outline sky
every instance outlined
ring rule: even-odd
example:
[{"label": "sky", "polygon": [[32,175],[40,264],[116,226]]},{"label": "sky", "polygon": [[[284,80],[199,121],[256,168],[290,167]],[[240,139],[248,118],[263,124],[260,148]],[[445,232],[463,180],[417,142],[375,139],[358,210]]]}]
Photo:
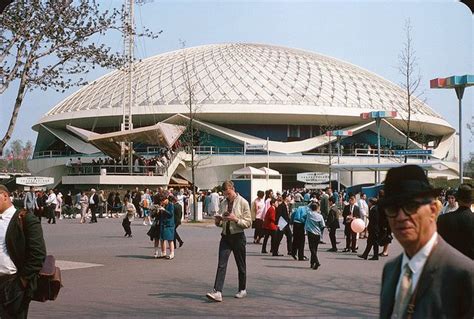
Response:
[{"label": "sky", "polygon": [[[423,1],[265,1],[226,1],[142,0],[143,4],[137,5],[135,11],[135,19],[138,31],[145,26],[156,32],[164,30],[158,39],[138,39],[135,52],[137,58],[144,58],[181,48],[184,40],[187,47],[219,43],[243,42],[269,44],[302,49],[338,58],[371,71],[397,84],[401,83],[402,75],[398,72],[399,56],[406,38],[404,28],[407,18],[411,21],[413,42],[422,81],[420,91],[427,104],[447,120],[454,128],[458,129],[458,102],[454,90],[435,90],[429,88],[429,79],[454,75],[474,74],[473,65],[474,20],[470,11],[465,5],[453,0]],[[80,88],[75,88],[59,94],[53,90],[29,92],[25,99],[12,139],[36,141],[36,132],[30,129],[48,110]],[[466,89],[463,100],[463,154],[465,158],[474,150],[474,142],[466,125],[473,115],[474,87]],[[15,97],[10,90],[0,96],[0,104],[3,110],[0,125],[0,135],[5,133]],[[121,52],[122,40],[116,33],[97,38],[93,41],[102,42]],[[101,6],[105,9],[123,4],[121,0],[100,0]],[[95,70],[86,76],[90,82],[112,70]]]}]

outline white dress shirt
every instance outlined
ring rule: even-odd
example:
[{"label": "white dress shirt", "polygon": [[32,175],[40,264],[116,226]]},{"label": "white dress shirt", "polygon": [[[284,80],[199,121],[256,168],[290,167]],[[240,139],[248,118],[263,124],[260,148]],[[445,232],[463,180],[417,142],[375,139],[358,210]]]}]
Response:
[{"label": "white dress shirt", "polygon": [[0,276],[4,275],[15,274],[17,271],[17,269],[10,257],[7,250],[6,241],[6,233],[10,222],[12,218],[16,211],[16,208],[12,205],[0,215]]},{"label": "white dress shirt", "polygon": [[437,237],[438,235],[436,231],[431,238],[411,259],[407,256],[404,251],[401,266],[401,271],[397,286],[397,288],[395,296],[397,296],[401,283],[406,263],[409,266],[412,272],[412,277],[411,294],[415,289],[427,259],[431,252],[434,246],[437,241]]},{"label": "white dress shirt", "polygon": [[46,204],[53,204],[57,205],[58,204],[56,195],[54,192],[48,195],[48,199],[46,200]]}]

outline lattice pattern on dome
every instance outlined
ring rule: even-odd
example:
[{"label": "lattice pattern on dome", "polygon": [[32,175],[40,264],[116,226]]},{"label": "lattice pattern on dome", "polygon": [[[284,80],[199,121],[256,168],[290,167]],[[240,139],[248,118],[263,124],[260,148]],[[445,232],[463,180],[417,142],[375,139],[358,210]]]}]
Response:
[{"label": "lattice pattern on dome", "polygon": [[[406,117],[406,103],[404,91],[396,85],[370,72],[346,62],[329,57],[305,51],[274,46],[255,44],[219,44],[189,48],[155,56],[136,63],[133,83],[136,94],[136,105],[151,106],[185,104],[188,96],[185,84],[188,73],[190,81],[194,88],[195,101],[200,104],[236,104],[305,105],[359,108],[381,110],[397,110],[402,117]],[[88,85],[61,102],[46,115],[51,115],[82,110],[115,108],[122,107],[124,78],[122,72],[114,71]],[[437,117],[441,117],[421,101],[416,99],[412,108],[412,112]]]}]

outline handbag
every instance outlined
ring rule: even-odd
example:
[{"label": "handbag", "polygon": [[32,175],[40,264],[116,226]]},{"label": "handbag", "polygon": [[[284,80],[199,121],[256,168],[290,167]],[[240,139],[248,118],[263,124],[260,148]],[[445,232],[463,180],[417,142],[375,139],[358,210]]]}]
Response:
[{"label": "handbag", "polygon": [[[37,287],[31,299],[35,301],[44,302],[48,300],[55,300],[59,294],[59,290],[64,286],[62,284],[60,268],[55,266],[55,258],[51,255],[47,255],[44,261],[41,269],[38,274]],[[19,214],[21,228],[24,232],[25,224],[25,219],[26,211],[22,210]]]},{"label": "handbag", "polygon": [[55,265],[55,259],[53,255],[48,255],[45,259],[42,267],[39,273],[37,284],[37,288],[33,295],[32,300],[36,301],[43,302],[50,300],[55,300],[57,297],[61,288],[63,287],[62,283],[61,274],[60,268]]}]

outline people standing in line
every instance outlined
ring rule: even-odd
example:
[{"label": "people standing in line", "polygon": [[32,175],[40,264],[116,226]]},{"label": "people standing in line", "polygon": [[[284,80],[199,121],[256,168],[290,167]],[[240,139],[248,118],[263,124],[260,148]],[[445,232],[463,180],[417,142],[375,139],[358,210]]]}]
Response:
[{"label": "people standing in line", "polygon": [[266,213],[262,228],[263,228],[264,236],[261,253],[267,254],[267,246],[268,238],[272,237],[271,238],[270,247],[270,252],[274,254],[274,256],[279,256],[277,244],[278,244],[278,227],[276,223],[276,199],[270,197],[270,205]]},{"label": "people standing in line", "polygon": [[455,211],[439,216],[437,220],[437,226],[439,235],[449,244],[468,257],[474,260],[474,215],[470,208],[473,202],[473,189],[471,185],[467,184],[461,184],[455,195],[459,208]]},{"label": "people standing in line", "polygon": [[290,227],[290,209],[289,204],[290,200],[290,196],[286,192],[281,196],[282,202],[276,207],[276,223],[279,224],[280,217],[285,220],[287,224],[283,229],[279,229],[278,235],[278,246],[279,246],[284,235],[286,236],[287,250],[287,255],[292,256],[292,233]]},{"label": "people standing in line", "polygon": [[379,236],[380,230],[379,228],[380,224],[379,217],[380,213],[377,208],[377,198],[370,198],[368,207],[369,209],[369,213],[368,220],[369,218],[368,231],[368,235],[367,244],[364,252],[360,255],[357,256],[366,260],[370,251],[373,246],[373,257],[369,260],[379,260]]},{"label": "people standing in line", "polygon": [[2,247],[0,255],[0,318],[9,319],[17,318],[23,319],[28,317],[28,311],[31,298],[37,287],[38,277],[44,260],[46,256],[46,250],[40,221],[32,213],[27,213],[20,218],[20,210],[17,210],[13,205],[10,198],[10,193],[4,185],[0,185],[0,247]]},{"label": "people standing in line", "polygon": [[360,197],[357,203],[358,208],[359,207],[361,218],[364,222],[365,226],[364,231],[360,233],[360,238],[362,239],[367,237],[367,231],[368,217],[369,209],[367,201],[367,197],[365,193],[361,193]]},{"label": "people standing in line", "polygon": [[89,202],[89,208],[91,216],[90,224],[91,223],[97,223],[97,216],[96,218],[97,207],[99,202],[99,198],[97,194],[95,189],[92,188],[90,191]]},{"label": "people standing in line", "polygon": [[226,181],[221,185],[225,198],[221,203],[219,209],[219,214],[215,216],[215,220],[216,226],[222,227],[221,240],[220,238],[218,264],[214,286],[214,290],[206,295],[209,300],[220,302],[222,299],[222,293],[227,267],[228,260],[232,252],[237,265],[238,273],[238,291],[234,298],[243,298],[247,296],[246,287],[246,239],[244,229],[251,227],[251,216],[249,204],[245,199],[236,192],[232,181]]},{"label": "people standing in line", "polygon": [[293,226],[293,237],[291,254],[293,259],[303,261],[309,260],[305,255],[304,257],[305,237],[305,224],[306,214],[308,213],[309,207],[305,205],[306,206],[301,206],[297,208],[295,212],[291,215],[290,222]]},{"label": "people standing in line", "polygon": [[380,318],[474,318],[474,261],[465,256],[447,243],[437,232],[436,219],[440,209],[436,199],[441,191],[431,186],[422,168],[416,165],[406,165],[399,167],[393,168],[388,171],[384,184],[385,195],[379,203],[379,207],[386,215],[394,235],[403,248],[403,253],[394,259],[386,263],[383,270],[380,298]]},{"label": "people standing in line", "polygon": [[86,218],[89,206],[89,197],[84,193],[86,192],[82,191],[80,193],[81,197],[80,198],[81,214],[81,218],[80,223],[83,224],[86,222]]},{"label": "people standing in line", "polygon": [[48,193],[48,197],[46,201],[47,215],[48,220],[48,224],[52,223],[51,222],[51,220],[53,224],[56,224],[55,210],[58,203],[57,200],[56,194],[54,193],[53,189],[50,189]]},{"label": "people standing in line", "polygon": [[124,229],[125,233],[124,237],[128,237],[130,238],[132,237],[132,233],[130,225],[133,220],[135,216],[136,212],[135,206],[131,203],[130,203],[128,198],[124,198],[124,204],[122,207],[122,211],[125,215],[122,222],[122,225]]},{"label": "people standing in line", "polygon": [[343,214],[343,222],[345,226],[344,232],[346,237],[346,246],[343,252],[348,252],[350,251],[354,253],[357,252],[357,234],[351,229],[351,225],[352,221],[356,218],[360,218],[360,213],[359,208],[355,204],[355,197],[352,193],[349,197],[349,204],[344,207]]},{"label": "people standing in line", "polygon": [[336,231],[340,228],[339,219],[339,210],[336,204],[336,199],[332,196],[328,199],[329,205],[329,212],[326,225],[329,230],[329,236],[331,244],[331,248],[326,251],[332,252],[336,252],[338,251],[337,247],[336,238]]},{"label": "people standing in line", "polygon": [[24,197],[24,207],[27,211],[29,213],[34,214],[35,209],[38,209],[37,200],[35,192],[33,187],[30,187],[29,192],[26,193]]},{"label": "people standing in line", "polygon": [[260,240],[264,237],[263,230],[263,218],[262,218],[265,206],[264,198],[264,192],[260,190],[257,193],[257,198],[255,198],[251,205],[252,225],[255,230],[254,233],[254,237],[253,244],[260,244]]},{"label": "people standing in line", "polygon": [[183,208],[179,203],[176,197],[176,196],[169,195],[172,203],[174,207],[174,220],[175,224],[174,243],[174,247],[177,248],[176,241],[178,241],[179,247],[182,247],[184,243],[177,231],[177,229],[181,224],[183,216]]},{"label": "people standing in line", "polygon": [[310,268],[314,269],[314,270],[318,269],[321,265],[317,256],[317,251],[320,240],[321,232],[325,227],[324,217],[322,215],[319,210],[319,204],[315,202],[310,204],[309,209],[305,217],[305,222],[304,226],[307,233],[308,238],[308,242],[311,254],[310,261]]},{"label": "people standing in line", "polygon": [[458,202],[456,201],[455,194],[454,190],[448,190],[446,193],[446,203],[443,208],[440,214],[442,215],[448,213],[455,211],[459,208]]}]

